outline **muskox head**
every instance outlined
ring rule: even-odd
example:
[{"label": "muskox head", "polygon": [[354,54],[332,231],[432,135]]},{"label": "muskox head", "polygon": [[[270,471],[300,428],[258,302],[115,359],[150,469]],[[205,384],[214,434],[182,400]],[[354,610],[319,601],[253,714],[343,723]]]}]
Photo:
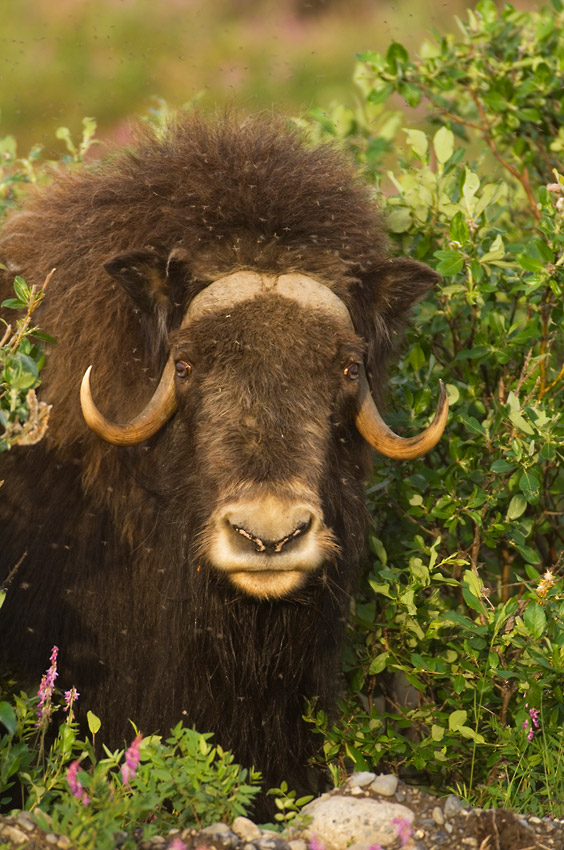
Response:
[{"label": "muskox head", "polygon": [[[370,391],[364,364],[367,341],[357,334],[348,306],[327,284],[304,273],[264,273],[245,268],[217,278],[194,295],[177,330],[170,334],[170,353],[156,391],[144,410],[126,425],[110,423],[96,407],[90,389],[90,367],[84,375],[81,390],[82,411],[89,427],[105,441],[120,446],[134,446],[168,429],[168,455],[176,450],[179,460],[186,457],[185,445],[196,446],[192,462],[198,466],[210,511],[198,533],[199,556],[246,593],[259,598],[283,597],[299,588],[311,574],[338,555],[341,547],[325,507],[329,467],[334,480],[359,473],[362,438],[384,456],[400,459],[416,458],[433,448],[443,432],[449,408],[442,384],[434,422],[420,434],[406,439],[394,434],[382,420]],[[120,279],[128,279],[126,260],[118,263]]]}]

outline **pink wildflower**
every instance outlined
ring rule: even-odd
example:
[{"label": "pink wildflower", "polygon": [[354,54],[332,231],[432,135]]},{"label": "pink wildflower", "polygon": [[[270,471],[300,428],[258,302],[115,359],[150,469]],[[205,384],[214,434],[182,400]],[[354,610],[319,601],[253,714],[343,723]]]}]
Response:
[{"label": "pink wildflower", "polygon": [[532,723],[535,728],[539,728],[540,724],[538,719],[539,717],[539,713],[537,709],[531,708],[530,710],[529,708],[529,713]]},{"label": "pink wildflower", "polygon": [[80,695],[76,690],[77,689],[73,687],[64,693],[65,705],[65,711],[69,711],[72,707],[73,703],[77,701]]},{"label": "pink wildflower", "polygon": [[535,733],[535,729],[540,728],[539,713],[537,709],[531,708],[529,710],[528,704],[525,705],[528,710],[531,725],[529,727],[529,719],[524,719],[522,726],[523,730],[528,730],[527,737],[528,741],[531,741],[533,738]]},{"label": "pink wildflower", "polygon": [[140,758],[140,744],[142,740],[142,735],[138,734],[125,753],[125,764],[123,764],[121,770],[122,780],[124,785],[129,785],[130,781],[135,778],[136,773]]},{"label": "pink wildflower", "polygon": [[80,764],[80,760],[74,760],[66,771],[66,778],[71,792],[77,799],[82,801],[83,805],[88,806],[90,801],[81,783],[77,778],[77,774],[79,770]]},{"label": "pink wildflower", "polygon": [[47,723],[51,715],[51,700],[54,689],[55,680],[57,677],[57,664],[58,646],[53,646],[50,658],[50,666],[42,678],[38,692],[39,700],[37,708],[37,713],[38,719],[36,725],[36,729]]},{"label": "pink wildflower", "polygon": [[412,828],[409,819],[396,817],[392,819],[392,823],[395,827],[402,846],[405,847],[409,841],[412,835]]},{"label": "pink wildflower", "polygon": [[187,850],[187,845],[180,838],[176,837],[169,845],[169,850]]},{"label": "pink wildflower", "polygon": [[310,840],[310,845],[309,843],[310,850],[325,850],[324,845],[318,840],[316,835],[313,835]]},{"label": "pink wildflower", "polygon": [[369,850],[383,850],[382,846],[379,844],[375,844],[377,845],[370,845]]}]

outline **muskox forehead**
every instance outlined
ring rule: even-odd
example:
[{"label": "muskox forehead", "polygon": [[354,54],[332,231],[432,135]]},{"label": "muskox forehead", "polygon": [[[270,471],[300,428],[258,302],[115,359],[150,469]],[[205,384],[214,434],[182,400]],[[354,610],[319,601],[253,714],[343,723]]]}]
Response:
[{"label": "muskox forehead", "polygon": [[193,356],[217,358],[222,361],[235,358],[243,360],[255,356],[263,357],[266,363],[269,359],[299,361],[306,357],[309,363],[317,362],[321,365],[332,361],[344,349],[364,353],[364,342],[355,333],[351,325],[346,326],[334,316],[322,309],[312,309],[274,291],[254,295],[227,308],[213,309],[193,321],[188,326],[173,333],[171,339],[173,350],[179,356],[184,352]]}]

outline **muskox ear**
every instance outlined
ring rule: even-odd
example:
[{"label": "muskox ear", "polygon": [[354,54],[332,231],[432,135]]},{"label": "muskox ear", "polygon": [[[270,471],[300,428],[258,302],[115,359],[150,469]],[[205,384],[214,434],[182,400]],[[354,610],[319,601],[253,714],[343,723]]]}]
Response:
[{"label": "muskox ear", "polygon": [[170,316],[182,303],[181,280],[184,276],[186,266],[184,252],[176,250],[169,253],[147,249],[126,252],[115,256],[104,264],[105,270],[121,287],[138,309],[149,315],[156,314]]},{"label": "muskox ear", "polygon": [[402,258],[393,258],[378,268],[377,272],[374,276],[376,297],[375,302],[376,309],[385,320],[393,325],[397,323],[401,324],[407,317],[412,306],[426,294],[440,279],[440,275],[424,264],[410,259]]}]

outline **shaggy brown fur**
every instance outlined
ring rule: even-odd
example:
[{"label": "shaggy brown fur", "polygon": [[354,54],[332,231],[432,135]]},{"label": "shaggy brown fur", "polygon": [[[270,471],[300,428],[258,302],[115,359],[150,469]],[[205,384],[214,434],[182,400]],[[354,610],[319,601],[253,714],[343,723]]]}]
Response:
[{"label": "shaggy brown fur", "polygon": [[[49,353],[40,396],[54,405],[48,436],[41,445],[2,458],[2,578],[27,549],[28,554],[2,609],[0,637],[5,660],[24,674],[39,677],[54,643],[60,646],[61,682],[79,687],[82,705],[101,715],[104,741],[117,744],[129,736],[128,717],[146,732],[167,731],[179,718],[210,731],[243,762],[262,768],[267,787],[284,779],[304,789],[304,767],[314,748],[301,719],[304,697],[317,698],[320,707],[331,707],[351,589],[364,552],[366,529],[363,484],[370,467],[370,453],[354,426],[355,396],[343,382],[343,368],[351,352],[364,356],[376,395],[381,390],[386,364],[409,307],[434,282],[434,274],[416,262],[388,258],[378,211],[342,155],[327,147],[312,149],[279,122],[256,119],[207,120],[195,115],[180,117],[161,139],[142,129],[134,149],[90,169],[61,172],[5,224],[0,239],[0,260],[8,266],[1,297],[8,297],[14,272],[39,285],[52,267],[57,268],[37,322],[59,342]],[[222,496],[243,480],[274,487],[296,478],[316,491],[341,552],[288,599],[260,602],[241,593],[200,556],[207,519]],[[334,290],[350,308],[357,335],[278,296],[242,303],[228,316],[206,315],[187,331],[176,331],[191,299],[213,279],[240,268],[310,274]],[[93,395],[108,418],[125,422],[140,411],[151,395],[173,343],[180,357],[195,364],[193,380],[174,417],[155,437],[138,447],[116,449],[89,432],[80,413],[78,388],[85,368],[93,363]]]}]

